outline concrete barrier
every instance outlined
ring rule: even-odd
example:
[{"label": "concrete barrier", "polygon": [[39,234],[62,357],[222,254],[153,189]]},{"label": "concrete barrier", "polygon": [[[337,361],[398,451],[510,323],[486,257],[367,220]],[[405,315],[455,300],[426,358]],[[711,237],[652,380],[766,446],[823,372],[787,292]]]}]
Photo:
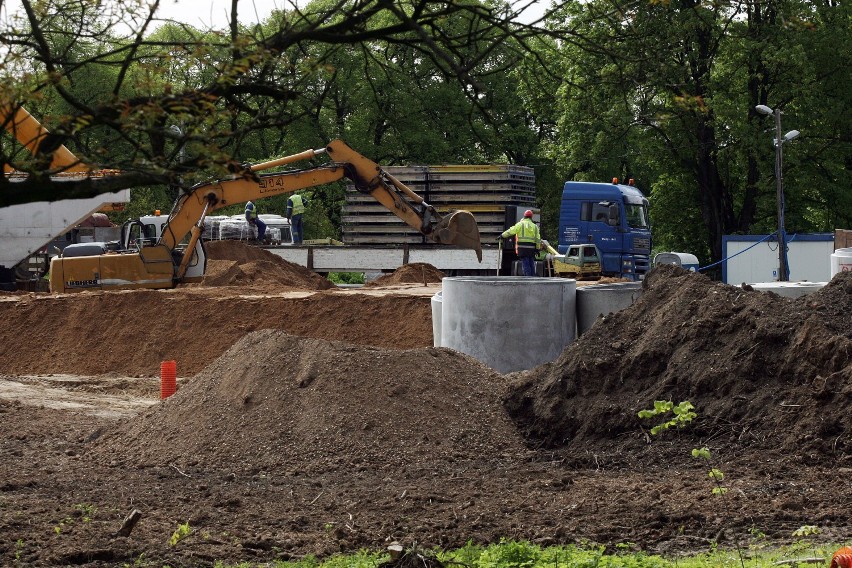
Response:
[{"label": "concrete barrier", "polygon": [[598,284],[583,286],[577,289],[577,302],[576,306],[578,335],[581,335],[593,325],[599,316],[619,311],[631,305],[642,295],[642,282],[626,282],[624,283]]}]

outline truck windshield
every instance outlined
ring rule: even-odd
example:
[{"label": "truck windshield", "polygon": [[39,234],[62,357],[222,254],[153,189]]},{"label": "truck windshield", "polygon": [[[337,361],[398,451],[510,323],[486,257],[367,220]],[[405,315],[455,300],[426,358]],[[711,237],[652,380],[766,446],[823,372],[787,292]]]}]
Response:
[{"label": "truck windshield", "polygon": [[647,208],[645,204],[637,204],[625,203],[626,217],[626,221],[629,227],[636,228],[647,229],[649,225],[648,223]]}]

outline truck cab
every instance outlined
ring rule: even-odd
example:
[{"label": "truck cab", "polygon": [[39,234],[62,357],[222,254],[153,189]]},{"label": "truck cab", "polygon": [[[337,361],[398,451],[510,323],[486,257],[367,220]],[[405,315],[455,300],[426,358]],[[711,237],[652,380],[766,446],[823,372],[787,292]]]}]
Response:
[{"label": "truck cab", "polygon": [[651,234],[648,213],[648,201],[640,191],[632,185],[620,184],[614,179],[612,183],[568,181],[564,185],[560,210],[558,252],[564,255],[573,245],[594,244],[599,249],[602,275],[640,281],[650,269]]}]

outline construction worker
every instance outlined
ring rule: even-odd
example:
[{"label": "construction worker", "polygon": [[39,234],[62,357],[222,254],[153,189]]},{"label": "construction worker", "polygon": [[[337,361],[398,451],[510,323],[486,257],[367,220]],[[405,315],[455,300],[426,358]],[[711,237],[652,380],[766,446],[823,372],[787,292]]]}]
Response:
[{"label": "construction worker", "polygon": [[521,260],[524,276],[536,276],[536,271],[535,258],[541,246],[541,239],[539,227],[532,221],[533,213],[531,210],[526,210],[522,219],[512,227],[501,234],[501,238],[507,238],[514,235],[516,243],[515,247],[517,255]]},{"label": "construction worker", "polygon": [[259,243],[263,243],[265,237],[266,225],[259,217],[257,208],[253,202],[247,201],[245,208],[245,217],[247,222],[252,226],[256,228],[257,234],[257,240]]},{"label": "construction worker", "polygon": [[303,223],[302,218],[309,200],[296,192],[288,199],[287,206],[286,216],[290,221],[294,244],[300,244],[303,240]]}]

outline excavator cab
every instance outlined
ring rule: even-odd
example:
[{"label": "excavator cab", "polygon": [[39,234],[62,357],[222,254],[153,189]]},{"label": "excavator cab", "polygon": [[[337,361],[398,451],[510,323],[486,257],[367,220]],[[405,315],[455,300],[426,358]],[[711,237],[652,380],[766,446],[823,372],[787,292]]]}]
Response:
[{"label": "excavator cab", "polygon": [[155,244],[158,237],[158,232],[154,226],[144,224],[139,218],[126,221],[121,228],[121,250],[138,250],[144,247]]}]

